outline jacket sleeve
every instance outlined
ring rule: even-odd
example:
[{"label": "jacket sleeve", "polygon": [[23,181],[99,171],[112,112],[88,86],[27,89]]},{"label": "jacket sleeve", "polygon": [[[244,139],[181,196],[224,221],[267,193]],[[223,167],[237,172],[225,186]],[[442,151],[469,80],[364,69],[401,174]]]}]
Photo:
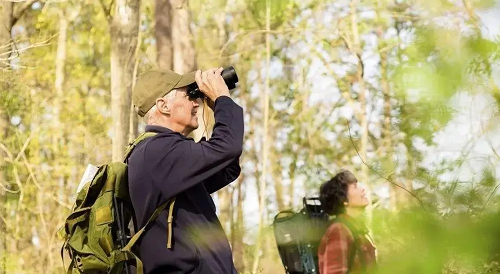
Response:
[{"label": "jacket sleeve", "polygon": [[326,241],[324,250],[323,259],[324,263],[320,272],[322,274],[344,274],[348,273],[348,264],[350,248],[352,248],[352,237],[348,229],[343,225],[339,223],[331,225],[324,240]]},{"label": "jacket sleeve", "polygon": [[162,193],[167,199],[175,196],[213,176],[233,163],[242,154],[244,126],[243,122],[243,110],[229,97],[223,96],[216,99],[214,110],[215,123],[212,136],[209,141],[194,142],[194,140],[185,138],[176,134],[171,136],[159,136],[149,141],[145,150],[145,160],[148,165],[154,182],[159,188]]},{"label": "jacket sleeve", "polygon": [[211,194],[223,188],[229,184],[237,179],[241,172],[241,168],[239,162],[239,158],[237,158],[228,166],[211,177],[207,179],[204,183],[206,189],[209,194]]}]

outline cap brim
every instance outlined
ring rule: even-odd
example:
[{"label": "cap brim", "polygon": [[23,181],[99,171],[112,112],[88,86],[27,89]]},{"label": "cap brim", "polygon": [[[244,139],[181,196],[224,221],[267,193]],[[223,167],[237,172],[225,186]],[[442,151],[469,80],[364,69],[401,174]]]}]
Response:
[{"label": "cap brim", "polygon": [[173,87],[175,88],[179,88],[187,86],[195,82],[195,75],[196,71],[192,72],[190,72],[183,75],[182,76],[178,83]]}]

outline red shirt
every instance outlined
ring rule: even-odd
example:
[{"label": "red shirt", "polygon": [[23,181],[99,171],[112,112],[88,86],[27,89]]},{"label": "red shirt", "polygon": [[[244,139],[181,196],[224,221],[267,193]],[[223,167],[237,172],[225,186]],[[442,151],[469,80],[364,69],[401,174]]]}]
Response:
[{"label": "red shirt", "polygon": [[[319,264],[319,274],[326,274],[362,273],[363,265],[368,271],[371,266],[375,265],[376,261],[375,247],[372,243],[365,227],[354,220],[353,218],[343,214],[342,217],[351,223],[358,232],[358,249],[354,251],[354,259],[352,263],[352,269],[348,269],[351,251],[354,247],[354,239],[353,234],[346,225],[340,222],[336,222],[330,225],[322,239],[318,250]],[[364,264],[361,260],[363,259]]]}]

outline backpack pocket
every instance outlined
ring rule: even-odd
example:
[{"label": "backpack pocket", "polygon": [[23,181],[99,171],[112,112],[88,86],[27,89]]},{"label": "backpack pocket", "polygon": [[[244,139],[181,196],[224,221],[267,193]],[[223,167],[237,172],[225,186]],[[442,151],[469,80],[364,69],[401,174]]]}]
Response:
[{"label": "backpack pocket", "polygon": [[92,237],[89,233],[89,227],[93,225],[91,221],[91,208],[87,207],[78,210],[74,212],[67,218],[65,226],[67,236],[67,240],[64,247],[69,253],[72,263],[72,273],[106,273],[109,267],[109,260],[107,254],[102,250],[98,248],[95,248],[95,241],[97,237]]},{"label": "backpack pocket", "polygon": [[88,227],[91,208],[92,207],[86,207],[77,210],[72,213],[71,214],[66,220],[65,225],[65,230],[66,234],[70,237],[75,233],[75,229],[79,226],[83,226]]}]

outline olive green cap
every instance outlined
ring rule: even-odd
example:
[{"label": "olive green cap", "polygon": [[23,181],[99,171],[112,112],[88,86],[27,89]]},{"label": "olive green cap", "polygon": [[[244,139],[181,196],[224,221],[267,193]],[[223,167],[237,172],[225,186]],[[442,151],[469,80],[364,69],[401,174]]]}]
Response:
[{"label": "olive green cap", "polygon": [[164,96],[174,89],[187,86],[195,82],[195,71],[187,73],[183,75],[178,74],[170,70],[152,70],[142,74],[137,81],[133,91],[132,97],[133,103],[138,109],[138,114],[142,117],[155,105],[156,99]]}]

